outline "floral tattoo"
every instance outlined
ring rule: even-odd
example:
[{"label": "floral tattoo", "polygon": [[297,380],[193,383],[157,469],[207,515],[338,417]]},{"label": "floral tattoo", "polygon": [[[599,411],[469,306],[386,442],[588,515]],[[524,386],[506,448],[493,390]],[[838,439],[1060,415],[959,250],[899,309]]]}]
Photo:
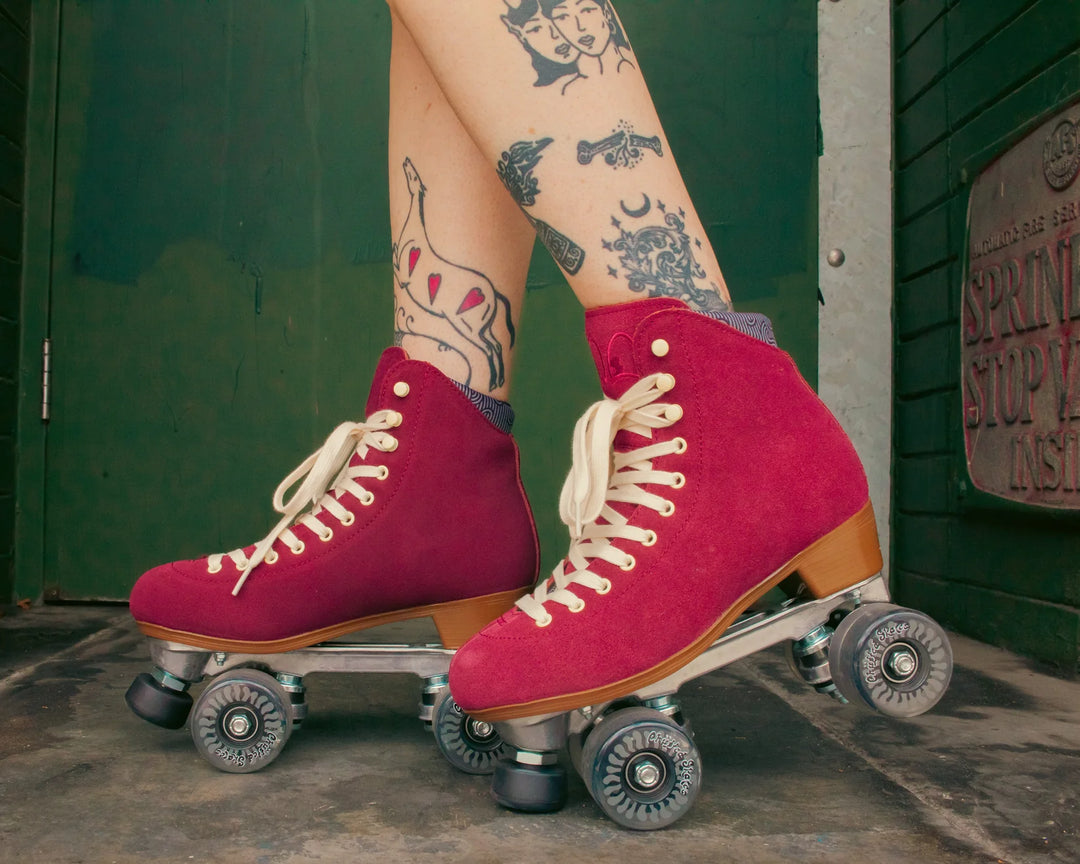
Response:
[{"label": "floral tattoo", "polygon": [[[685,229],[685,211],[669,212],[663,202],[656,201],[656,209],[663,214],[662,224],[649,224],[629,230],[619,218],[612,216],[611,224],[619,233],[614,240],[602,239],[602,245],[605,250],[617,253],[630,290],[652,297],[669,297],[676,298],[701,311],[726,311],[731,309],[714,282],[702,287],[698,284],[707,279],[707,273],[694,256],[694,248],[702,248],[701,240],[690,238]],[[644,220],[653,210],[653,202],[644,194],[642,204],[634,210],[621,203],[621,211],[629,220]],[[612,278],[619,278],[619,269],[609,265],[608,272]]]}]

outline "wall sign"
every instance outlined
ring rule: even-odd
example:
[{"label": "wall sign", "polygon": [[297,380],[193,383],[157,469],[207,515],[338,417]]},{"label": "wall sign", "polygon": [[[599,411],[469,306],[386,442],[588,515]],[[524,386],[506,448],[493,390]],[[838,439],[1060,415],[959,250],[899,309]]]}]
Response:
[{"label": "wall sign", "polygon": [[1080,103],[1075,104],[1033,132],[997,159],[976,180],[970,192],[962,306],[962,372],[963,418],[968,469],[974,487],[1004,498],[1058,509],[1080,509],[1080,179]]}]

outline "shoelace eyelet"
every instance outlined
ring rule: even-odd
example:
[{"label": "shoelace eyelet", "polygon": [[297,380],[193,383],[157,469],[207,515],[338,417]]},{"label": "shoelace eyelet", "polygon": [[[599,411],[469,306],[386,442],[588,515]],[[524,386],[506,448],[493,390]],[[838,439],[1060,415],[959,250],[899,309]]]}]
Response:
[{"label": "shoelace eyelet", "polygon": [[275,550],[271,549],[266,554],[264,557],[264,563],[271,565],[275,564],[279,559],[279,555]]},{"label": "shoelace eyelet", "polygon": [[295,546],[290,547],[290,551],[294,556],[298,556],[304,553],[306,547],[303,541],[299,541]]},{"label": "shoelace eyelet", "polygon": [[680,489],[684,487],[686,483],[686,479],[685,475],[680,472],[674,472],[674,481],[672,484],[672,488],[676,489]]},{"label": "shoelace eyelet", "polygon": [[389,453],[390,452],[395,452],[399,445],[398,439],[390,435],[386,434],[381,437],[380,442],[384,451]]},{"label": "shoelace eyelet", "polygon": [[665,507],[659,511],[659,516],[666,518],[675,514],[675,503],[667,500],[665,503]]},{"label": "shoelace eyelet", "polygon": [[319,532],[317,536],[319,537],[320,541],[324,543],[329,542],[333,539],[334,533],[332,529],[328,527],[325,532]]},{"label": "shoelace eyelet", "polygon": [[374,494],[370,492],[366,492],[366,494],[360,497],[359,500],[362,506],[370,506],[374,502],[375,498]]},{"label": "shoelace eyelet", "polygon": [[654,546],[658,541],[658,536],[656,532],[650,529],[646,531],[647,537],[642,541],[642,545],[648,547]]},{"label": "shoelace eyelet", "polygon": [[553,618],[550,614],[546,614],[544,618],[535,621],[536,626],[543,628],[548,626],[553,622]]},{"label": "shoelace eyelet", "polygon": [[577,602],[568,606],[568,610],[573,613],[579,613],[585,609],[585,601],[579,598]]},{"label": "shoelace eyelet", "polygon": [[397,381],[393,387],[393,391],[396,396],[400,398],[404,398],[409,395],[410,389],[409,384],[404,381]]},{"label": "shoelace eyelet", "polygon": [[216,574],[221,572],[223,568],[222,563],[213,564],[208,561],[207,570],[208,574]]},{"label": "shoelace eyelet", "polygon": [[625,572],[633,570],[636,565],[636,558],[632,555],[627,555],[623,563],[619,565],[619,569]]},{"label": "shoelace eyelet", "polygon": [[675,453],[680,455],[685,453],[688,448],[687,440],[681,437],[678,437],[672,440],[675,443],[676,447]]},{"label": "shoelace eyelet", "polygon": [[382,465],[378,467],[378,473],[375,478],[381,481],[385,481],[389,476],[389,469],[386,465]]},{"label": "shoelace eyelet", "polygon": [[601,596],[608,594],[612,590],[613,584],[611,581],[605,578],[602,581],[600,588],[595,589],[597,594]]},{"label": "shoelace eyelet", "polygon": [[345,517],[339,520],[341,525],[345,527],[351,526],[355,521],[355,514],[350,511],[346,513]]}]

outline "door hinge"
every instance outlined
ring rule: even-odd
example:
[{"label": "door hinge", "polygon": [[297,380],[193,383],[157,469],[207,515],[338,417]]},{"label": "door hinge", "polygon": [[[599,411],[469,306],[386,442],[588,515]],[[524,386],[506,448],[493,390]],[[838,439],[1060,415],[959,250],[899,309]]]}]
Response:
[{"label": "door hinge", "polygon": [[51,376],[51,339],[47,337],[42,340],[42,386],[41,419],[44,422],[48,422],[50,418],[51,398],[50,392]]}]

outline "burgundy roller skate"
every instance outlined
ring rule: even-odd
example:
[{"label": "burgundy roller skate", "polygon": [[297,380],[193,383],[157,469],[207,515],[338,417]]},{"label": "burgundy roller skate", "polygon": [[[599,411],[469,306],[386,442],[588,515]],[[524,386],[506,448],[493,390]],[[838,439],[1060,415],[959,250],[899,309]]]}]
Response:
[{"label": "burgundy roller skate", "polygon": [[[674,695],[681,683],[769,645],[793,639],[792,655],[811,684],[851,697],[887,681],[868,702],[892,713],[921,713],[937,701],[947,682],[952,659],[943,632],[924,616],[880,603],[861,605],[854,626],[830,638],[824,627],[836,610],[848,611],[869,600],[887,600],[874,518],[863,468],[845,432],[800,375],[790,357],[771,344],[771,329],[763,318],[732,315],[727,319],[761,338],[694,311],[675,300],[656,299],[591,310],[585,325],[606,398],[589,409],[574,431],[574,465],[564,487],[560,511],[572,534],[569,554],[549,578],[466,644],[451,662],[451,688],[456,702],[473,717],[495,723],[513,751],[496,772],[494,791],[499,802],[516,809],[549,810],[561,806],[565,781],[553,755],[569,735],[576,764],[601,807],[624,826],[650,828],[668,824],[687,810],[700,785],[700,761]],[[859,682],[864,665],[883,662],[890,667]],[[786,598],[768,614],[756,609],[774,593]],[[829,666],[846,651],[847,672]]]},{"label": "burgundy roller skate", "polygon": [[[533,521],[520,479],[517,447],[510,435],[479,412],[462,389],[429,364],[408,359],[400,348],[386,350],[378,364],[363,423],[344,423],[278,487],[273,504],[283,518],[261,542],[226,553],[156,567],[140,577],[131,594],[131,612],[150,642],[156,672],[139,676],[128,693],[129,705],[143,718],[174,729],[183,725],[192,703],[187,687],[207,675],[218,676],[196,703],[191,729],[201,753],[220,769],[249,772],[271,761],[304,711],[302,675],[311,671],[414,671],[427,679],[427,720],[473,729],[445,694],[446,673],[453,650],[505,610],[535,582],[539,551]],[[423,617],[433,618],[442,645],[388,647],[330,643],[334,639],[377,625]],[[472,730],[479,746],[462,755],[467,771],[493,758],[499,742]],[[275,668],[276,677],[251,667]]]}]

